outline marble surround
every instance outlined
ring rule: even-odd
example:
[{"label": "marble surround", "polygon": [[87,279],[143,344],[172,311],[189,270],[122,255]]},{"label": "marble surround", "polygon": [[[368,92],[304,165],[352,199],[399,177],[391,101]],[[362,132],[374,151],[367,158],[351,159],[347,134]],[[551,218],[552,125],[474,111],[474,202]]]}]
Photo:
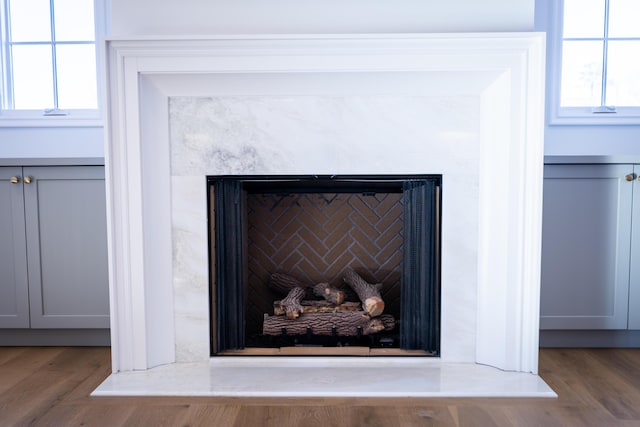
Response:
[{"label": "marble surround", "polygon": [[[542,164],[542,113],[543,37],[536,34],[516,33],[495,35],[277,36],[166,40],[115,40],[109,42],[110,122],[107,148],[110,230],[113,374],[95,394],[153,394],[151,384],[162,384],[160,394],[172,394],[169,378],[204,369],[211,373],[194,394],[217,395],[296,395],[295,381],[279,389],[224,380],[221,369],[255,369],[265,375],[265,385],[277,374],[295,379],[296,358],[267,359],[255,358],[209,358],[206,175],[266,174],[443,174],[441,358],[433,360],[355,358],[353,366],[363,370],[378,362],[395,377],[371,392],[392,395],[552,395],[537,375],[540,217]],[[493,368],[496,385],[506,370],[518,372],[504,384],[528,384],[524,389],[484,387],[462,382],[454,387],[440,387],[413,369],[461,378],[474,371],[486,383]],[[346,390],[346,383],[333,379],[309,395],[366,395],[366,389]],[[174,394],[187,394],[176,378]],[[271,371],[258,368],[276,364]],[[412,378],[423,378],[416,387]]]},{"label": "marble surround", "polygon": [[478,212],[479,140],[479,98],[459,96],[396,96],[384,95],[320,96],[298,95],[290,96],[175,97],[169,99],[172,191],[174,299],[176,314],[176,360],[188,362],[197,354],[207,354],[208,335],[208,306],[201,305],[197,312],[193,301],[204,300],[209,280],[206,253],[206,208],[202,209],[206,195],[202,177],[209,175],[326,175],[443,174],[443,237],[442,272],[442,299],[441,344],[443,357],[453,361],[475,362],[477,249],[478,243],[478,217],[467,212]]}]

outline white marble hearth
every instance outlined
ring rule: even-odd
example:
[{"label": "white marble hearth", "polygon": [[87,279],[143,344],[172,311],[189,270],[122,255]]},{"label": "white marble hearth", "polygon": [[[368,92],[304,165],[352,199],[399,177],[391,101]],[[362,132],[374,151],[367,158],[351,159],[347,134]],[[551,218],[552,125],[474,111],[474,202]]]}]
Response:
[{"label": "white marble hearth", "polygon": [[[537,375],[542,156],[543,35],[524,33],[495,34],[214,37],[201,39],[117,40],[108,41],[109,131],[106,153],[109,200],[112,341],[113,374],[93,393],[99,395],[358,396],[550,396],[554,394]],[[210,357],[206,185],[206,175],[275,175],[442,174],[441,354],[439,358],[404,357],[312,358]],[[309,370],[317,380],[312,388],[297,381],[301,369]],[[376,383],[362,381],[373,368],[378,372]],[[344,366],[328,377],[327,364]]]},{"label": "white marble hearth", "polygon": [[421,358],[381,358],[369,359],[365,365],[360,358],[341,358],[338,362],[331,358],[253,358],[248,361],[232,357],[223,357],[204,362],[162,366],[144,371],[122,372],[108,378],[93,394],[97,396],[219,396],[246,397],[485,397],[557,397],[539,376],[525,373],[500,371],[495,368],[477,364],[461,363],[447,363]]}]

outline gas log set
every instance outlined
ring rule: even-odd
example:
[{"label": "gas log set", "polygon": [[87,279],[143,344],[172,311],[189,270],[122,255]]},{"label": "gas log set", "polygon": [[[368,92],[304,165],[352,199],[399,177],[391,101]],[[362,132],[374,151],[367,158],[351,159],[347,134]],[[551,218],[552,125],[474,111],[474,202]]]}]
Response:
[{"label": "gas log set", "polygon": [[385,304],[380,294],[381,285],[368,283],[352,269],[347,269],[343,277],[343,282],[349,286],[337,288],[326,283],[306,284],[291,276],[280,273],[271,274],[268,284],[270,288],[284,297],[280,300],[274,301],[274,315],[265,315],[263,326],[263,334],[272,336],[283,335],[299,335],[308,334],[328,336],[358,337],[393,330],[397,322],[392,315],[383,314]]}]

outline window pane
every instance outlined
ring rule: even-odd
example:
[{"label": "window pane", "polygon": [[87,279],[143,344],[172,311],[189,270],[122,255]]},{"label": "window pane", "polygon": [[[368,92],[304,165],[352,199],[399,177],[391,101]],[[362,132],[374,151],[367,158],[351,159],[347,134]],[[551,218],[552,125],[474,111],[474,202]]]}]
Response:
[{"label": "window pane", "polygon": [[602,68],[603,42],[585,41],[568,41],[563,43],[563,48],[561,100],[561,106],[599,106],[601,102]]},{"label": "window pane", "polygon": [[592,38],[600,38],[604,36],[604,20],[605,4],[604,0],[564,0],[563,38],[583,38],[587,37]]},{"label": "window pane", "polygon": [[15,42],[32,41],[51,41],[51,35],[49,0],[10,0],[9,5],[10,9],[11,33],[11,40]]},{"label": "window pane", "polygon": [[624,106],[640,106],[640,71],[640,41],[611,41],[609,47],[607,81],[607,105]]},{"label": "window pane", "polygon": [[640,25],[638,22],[640,15],[640,1],[636,0],[610,0],[609,31],[609,37],[640,37]]},{"label": "window pane", "polygon": [[56,40],[61,41],[95,41],[94,19],[93,0],[54,0]]},{"label": "window pane", "polygon": [[59,108],[66,109],[97,109],[97,101],[96,65],[95,48],[93,45],[60,45],[56,47],[57,57],[58,85],[58,94]]},{"label": "window pane", "polygon": [[13,82],[14,90],[14,108],[19,109],[39,109],[50,108],[54,106],[53,99],[53,81],[51,53],[51,46],[30,45],[28,46],[13,46],[12,51]]}]

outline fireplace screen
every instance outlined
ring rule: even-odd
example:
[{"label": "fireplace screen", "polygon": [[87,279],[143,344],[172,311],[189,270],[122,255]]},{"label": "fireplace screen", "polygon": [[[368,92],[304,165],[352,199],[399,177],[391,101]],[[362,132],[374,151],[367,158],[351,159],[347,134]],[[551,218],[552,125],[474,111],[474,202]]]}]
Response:
[{"label": "fireplace screen", "polygon": [[440,263],[439,256],[441,177],[422,176],[280,176],[227,176],[209,177],[212,354],[403,354],[439,355],[439,335]]}]

